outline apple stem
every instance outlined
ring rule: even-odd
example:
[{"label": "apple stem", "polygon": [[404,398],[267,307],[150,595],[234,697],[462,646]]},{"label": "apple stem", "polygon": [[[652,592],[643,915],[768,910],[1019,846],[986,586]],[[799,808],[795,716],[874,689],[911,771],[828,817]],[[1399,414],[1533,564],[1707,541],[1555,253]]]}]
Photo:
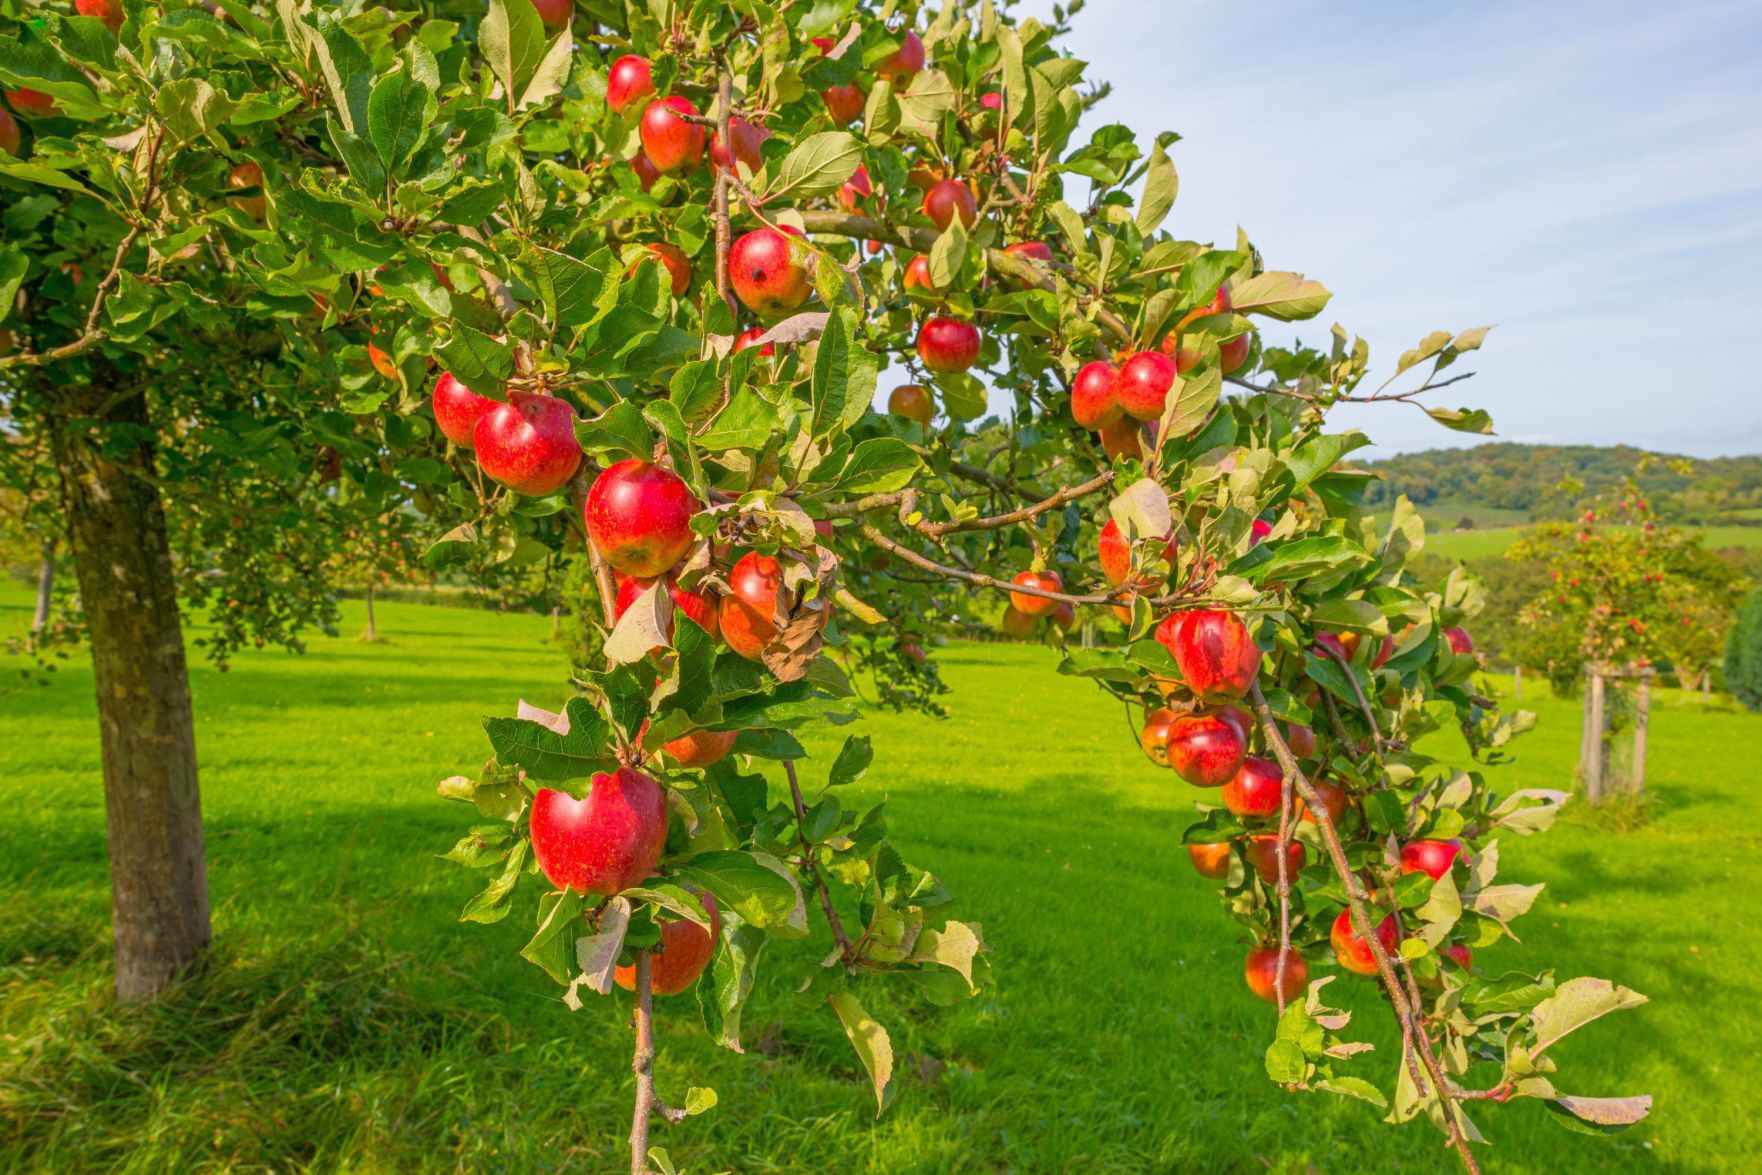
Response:
[{"label": "apple stem", "polygon": [[784,765],[791,792],[798,830],[798,838],[803,851],[803,861],[813,881],[821,905],[840,951],[841,961],[848,963],[853,946],[831,901],[829,892],[814,856],[813,848],[807,837],[805,829],[806,809],[793,761],[785,759]]},{"label": "apple stem", "polygon": [[1450,1145],[1455,1148],[1468,1175],[1480,1175],[1480,1169],[1458,1122],[1460,1111],[1454,1103],[1451,1089],[1434,1054],[1432,1040],[1420,1024],[1419,1003],[1404,986],[1380,940],[1368,907],[1364,887],[1352,868],[1328,810],[1305,775],[1279,729],[1257,680],[1250,686],[1250,698],[1267,745],[1312,812],[1332,864],[1346,893],[1351,919],[1374,957],[1403,1034],[1403,1054],[1418,1093],[1423,1097],[1430,1085],[1441,1105]]}]

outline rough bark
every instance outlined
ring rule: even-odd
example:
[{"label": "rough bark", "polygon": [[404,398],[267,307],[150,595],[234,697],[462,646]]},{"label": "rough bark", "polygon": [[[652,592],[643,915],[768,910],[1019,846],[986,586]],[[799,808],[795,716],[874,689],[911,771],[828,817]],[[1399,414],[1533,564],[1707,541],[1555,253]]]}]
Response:
[{"label": "rough bark", "polygon": [[47,626],[51,609],[55,568],[55,557],[59,541],[51,536],[42,540],[35,607],[31,628],[32,636],[40,635]]},{"label": "rough bark", "polygon": [[68,383],[57,390],[50,428],[92,655],[100,729],[113,903],[116,989],[121,1000],[137,1000],[154,994],[203,950],[211,935],[190,689],[163,506],[153,480],[155,456],[143,395],[109,385]]}]

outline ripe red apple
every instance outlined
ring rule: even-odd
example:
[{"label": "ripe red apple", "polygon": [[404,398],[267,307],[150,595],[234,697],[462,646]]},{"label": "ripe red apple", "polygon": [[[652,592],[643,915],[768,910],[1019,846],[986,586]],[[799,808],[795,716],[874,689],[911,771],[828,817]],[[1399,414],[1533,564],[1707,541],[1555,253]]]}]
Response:
[{"label": "ripe red apple", "polygon": [[866,166],[859,165],[850,178],[837,190],[836,197],[839,204],[848,212],[854,212],[861,202],[873,194],[873,187]]},{"label": "ripe red apple", "polygon": [[[1378,974],[1378,966],[1369,942],[1358,935],[1352,923],[1350,909],[1343,909],[1335,921],[1331,931],[1331,942],[1337,960],[1343,968],[1357,974],[1369,976]],[[1385,952],[1392,955],[1398,948],[1401,927],[1393,915],[1386,915],[1375,928],[1375,936]]]},{"label": "ripe red apple", "polygon": [[713,637],[719,632],[715,593],[706,587],[696,590],[689,590],[679,587],[676,573],[669,572],[663,579],[620,574],[614,602],[614,621],[621,619],[630,606],[657,582],[664,582],[670,599],[663,613],[662,633],[670,643],[673,635],[672,611],[675,606]]},{"label": "ripe red apple", "polygon": [[[1342,786],[1326,779],[1311,779],[1311,786],[1316,793],[1331,823],[1337,826],[1344,815],[1350,802],[1350,795]],[[1300,796],[1295,803],[1299,819],[1314,824],[1319,823],[1306,802]]]},{"label": "ripe red apple", "polygon": [[371,366],[383,377],[389,379],[396,378],[398,371],[397,365],[388,353],[369,341],[366,347]]},{"label": "ripe red apple", "polygon": [[670,291],[676,297],[684,295],[690,287],[692,269],[690,261],[683,251],[676,246],[663,242],[649,242],[644,245],[648,255],[638,258],[627,267],[626,276],[632,275],[644,262],[657,261],[667,270]]},{"label": "ripe red apple", "polygon": [[18,122],[8,110],[0,105],[0,152],[15,157],[19,157],[22,141],[22,133]]},{"label": "ripe red apple", "polygon": [[579,801],[565,792],[544,788],[538,791],[531,810],[530,829],[533,856],[552,885],[586,894],[612,896],[649,878],[660,858],[666,840],[668,809],[664,791],[650,776],[626,767],[593,776],[589,794]]},{"label": "ripe red apple", "polygon": [[1445,630],[1444,635],[1454,653],[1461,655],[1472,655],[1474,651],[1474,644],[1471,637],[1463,627],[1453,627]]},{"label": "ripe red apple", "polygon": [[437,424],[444,436],[455,445],[468,449],[473,447],[473,433],[478,419],[498,402],[476,394],[459,381],[449,372],[443,371],[435,383],[432,396],[432,405]]},{"label": "ripe red apple", "polygon": [[1284,984],[1281,990],[1279,983],[1279,947],[1275,944],[1263,944],[1250,949],[1245,960],[1245,979],[1250,990],[1259,998],[1269,1003],[1277,1004],[1282,993],[1284,1002],[1289,1003],[1305,991],[1308,983],[1308,964],[1296,948],[1288,948],[1285,952]]},{"label": "ripe red apple", "polygon": [[662,750],[672,757],[680,767],[690,769],[708,766],[729,755],[739,733],[735,731],[722,732],[699,730],[663,744]]},{"label": "ripe red apple", "polygon": [[1241,698],[1253,683],[1260,667],[1261,653],[1244,624],[1233,613],[1210,609],[1197,609],[1173,613],[1160,623],[1154,635],[1171,653],[1187,687],[1200,697],[1223,700]]},{"label": "ripe red apple", "polygon": [[1121,418],[1100,427],[1097,431],[1103,450],[1110,459],[1129,458],[1139,458],[1144,455],[1143,434],[1140,422],[1122,414]]},{"label": "ripe red apple", "polygon": [[1052,623],[1063,632],[1068,633],[1075,628],[1077,621],[1074,605],[1069,601],[1061,601],[1051,614]]},{"label": "ripe red apple", "polygon": [[546,29],[552,32],[558,32],[568,26],[573,15],[573,0],[532,0],[533,5]]},{"label": "ripe red apple", "polygon": [[632,54],[626,54],[615,61],[609,70],[606,91],[606,104],[615,114],[623,115],[638,102],[650,97],[656,92],[652,79],[651,64],[646,58]]},{"label": "ripe red apple", "polygon": [[124,21],[125,15],[119,0],[75,0],[75,9],[79,15],[97,18],[114,34],[119,31]]},{"label": "ripe red apple", "polygon": [[906,290],[920,289],[936,296],[944,292],[946,288],[936,286],[931,277],[927,257],[918,254],[909,261],[903,276],[903,285]]},{"label": "ripe red apple", "polygon": [[718,614],[723,640],[738,654],[751,660],[760,660],[762,649],[775,638],[777,631],[775,615],[784,584],[781,566],[776,558],[750,551],[735,563],[728,577],[729,593],[720,599]]},{"label": "ripe red apple", "polygon": [[1315,733],[1311,727],[1294,723],[1286,723],[1283,728],[1287,746],[1298,759],[1309,759],[1314,757],[1317,745]]},{"label": "ripe red apple", "polygon": [[1197,342],[1185,339],[1177,332],[1171,332],[1162,339],[1159,349],[1164,355],[1173,359],[1178,374],[1184,374],[1198,365],[1203,355],[1202,349]]},{"label": "ripe red apple", "polygon": [[509,402],[497,402],[483,412],[473,430],[473,445],[481,470],[494,480],[524,495],[543,496],[567,483],[579,467],[582,453],[574,432],[575,412],[565,401],[547,395],[513,392]]},{"label": "ripe red apple", "polygon": [[[734,149],[734,160],[755,172],[762,166],[761,145],[771,134],[768,129],[754,125],[736,115],[730,117],[730,136]],[[713,168],[730,169],[729,154],[718,131],[712,133],[710,149]]]},{"label": "ripe red apple", "polygon": [[1464,944],[1449,944],[1440,952],[1463,970],[1469,970],[1472,965],[1472,953],[1471,948]]},{"label": "ripe red apple", "polygon": [[923,201],[923,211],[937,226],[938,230],[946,230],[957,214],[965,228],[971,229],[977,218],[977,203],[972,190],[964,182],[954,179],[944,179],[932,185],[927,191]]},{"label": "ripe red apple", "polygon": [[980,95],[979,102],[982,109],[993,111],[1001,111],[1003,106],[1003,96],[998,90],[990,90]]},{"label": "ripe red apple", "polygon": [[646,154],[640,151],[630,160],[630,165],[637,176],[642,188],[646,192],[652,189],[653,185],[660,177],[660,172]]},{"label": "ripe red apple", "polygon": [[1098,360],[1087,363],[1078,371],[1071,388],[1071,408],[1073,419],[1084,429],[1104,429],[1120,420],[1125,412],[1119,401],[1115,384],[1117,370],[1112,364]]},{"label": "ripe red apple", "polygon": [[1373,670],[1382,668],[1395,653],[1397,642],[1392,634],[1384,636],[1378,651],[1373,658],[1371,666]]},{"label": "ripe red apple", "polygon": [[1231,843],[1226,841],[1208,844],[1189,844],[1187,848],[1194,868],[1201,876],[1212,879],[1223,879],[1228,875],[1231,852]]},{"label": "ripe red apple", "polygon": [[[734,340],[733,349],[736,354],[758,343],[759,339],[766,333],[766,328],[762,326],[755,326],[740,333]],[[760,348],[759,353],[760,357],[769,357],[775,355],[775,342],[766,342]]]},{"label": "ripe red apple", "polygon": [[921,38],[913,31],[907,28],[901,37],[900,47],[893,53],[876,64],[873,69],[877,76],[888,79],[896,92],[908,84],[915,73],[923,69],[926,61],[925,48]]},{"label": "ripe red apple", "polygon": [[1020,639],[1029,636],[1033,631],[1037,622],[1037,617],[1025,614],[1010,606],[1006,606],[999,623],[1000,630],[1012,638]]},{"label": "ripe red apple", "polygon": [[260,220],[266,215],[267,201],[261,191],[264,183],[264,174],[259,164],[253,161],[245,161],[233,167],[228,176],[228,187],[237,190],[256,188],[260,190],[258,195],[229,197],[229,203],[252,218]]},{"label": "ripe red apple", "polygon": [[1273,529],[1272,524],[1262,519],[1257,518],[1252,522],[1250,548],[1257,546],[1269,536]]},{"label": "ripe red apple", "polygon": [[639,458],[628,458],[609,467],[598,474],[584,502],[583,511],[587,532],[596,550],[616,569],[630,576],[657,577],[680,561],[695,542],[690,523],[701,507],[684,480],[671,471]]},{"label": "ripe red apple", "polygon": [[1221,796],[1227,809],[1240,818],[1264,818],[1278,815],[1281,806],[1282,772],[1275,761],[1257,756],[1247,756],[1235,776],[1223,785]]},{"label": "ripe red apple", "polygon": [[[1037,618],[1051,614],[1057,607],[1058,601],[1042,596],[1012,591],[1009,595],[1010,606],[1028,616]],[[1056,592],[1062,590],[1062,578],[1051,570],[1038,572],[1028,570],[1017,574],[1012,581],[1016,585]]]},{"label": "ripe red apple", "polygon": [[1219,349],[1220,369],[1226,375],[1232,373],[1241,367],[1247,360],[1250,348],[1250,336],[1244,334],[1221,344]]},{"label": "ripe red apple", "polygon": [[[1126,586],[1131,573],[1132,548],[1117,523],[1111,518],[1102,528],[1098,538],[1099,561],[1105,576],[1114,587]],[[1164,581],[1178,559],[1178,542],[1173,536],[1167,537],[1161,550],[1151,554],[1149,562],[1132,581],[1131,586],[1137,589],[1147,589]]]},{"label": "ripe red apple", "polygon": [[[719,911],[713,897],[706,892],[698,895],[711,924],[708,930],[687,918],[660,924],[661,943],[650,950],[650,989],[654,996],[671,996],[685,991],[694,985],[713,957],[720,930]],[[614,968],[614,982],[625,991],[634,991],[636,979],[635,968],[634,964]]]},{"label": "ripe red apple", "polygon": [[706,135],[704,126],[681,119],[680,114],[698,114],[695,105],[684,97],[677,95],[649,102],[641,116],[639,131],[644,153],[660,172],[669,175],[694,169],[700,163],[704,151]]},{"label": "ripe red apple", "polygon": [[5,99],[12,109],[20,113],[41,116],[53,116],[59,112],[54,101],[48,94],[33,89],[21,87],[21,88],[5,92]]},{"label": "ripe red apple", "polygon": [[834,122],[841,126],[847,126],[863,114],[866,107],[866,93],[860,86],[852,83],[831,85],[821,92],[821,96]]},{"label": "ripe red apple", "polygon": [[[1029,241],[1007,245],[1003,252],[1017,256],[1034,263],[1042,263],[1050,268],[1054,259],[1050,248],[1044,241]],[[1032,283],[1011,275],[1011,281],[1020,286],[1030,286]]]},{"label": "ripe red apple", "polygon": [[1448,841],[1424,840],[1410,842],[1402,847],[1400,855],[1400,867],[1403,874],[1424,873],[1435,881],[1449,871],[1465,847],[1459,839],[1453,839]]},{"label": "ripe red apple", "polygon": [[1140,744],[1144,754],[1159,767],[1170,767],[1169,744],[1171,728],[1179,716],[1174,711],[1164,708],[1157,708],[1146,713],[1144,726],[1140,735]]},{"label": "ripe red apple", "polygon": [[930,427],[935,411],[931,393],[921,385],[910,384],[897,387],[890,394],[888,403],[890,412],[917,422],[926,429]]},{"label": "ripe red apple", "polygon": [[748,308],[765,317],[778,317],[798,308],[812,295],[813,289],[801,247],[792,242],[793,232],[764,227],[744,234],[734,242],[729,255],[730,279],[736,293]]},{"label": "ripe red apple", "polygon": [[1314,653],[1325,660],[1331,657],[1348,660],[1353,656],[1339,636],[1330,632],[1323,631],[1317,634],[1312,647]]},{"label": "ripe red apple", "polygon": [[1197,713],[1182,716],[1171,722],[1167,736],[1167,762],[1186,782],[1199,787],[1220,787],[1232,781],[1245,767],[1246,743],[1240,730],[1231,722],[1215,714]]},{"label": "ripe red apple", "polygon": [[1240,707],[1235,705],[1224,704],[1211,711],[1219,717],[1233,724],[1243,736],[1244,740],[1248,739],[1254,728],[1254,723],[1252,717]]},{"label": "ripe red apple", "polygon": [[[1246,859],[1266,884],[1277,885],[1279,872],[1277,845],[1278,837],[1271,834],[1252,836],[1245,851]],[[1287,878],[1293,881],[1306,862],[1306,848],[1302,843],[1293,839],[1287,842]]]},{"label": "ripe red apple", "polygon": [[977,361],[981,348],[981,334],[974,324],[943,316],[937,316],[924,321],[917,340],[917,352],[925,367],[934,372],[943,373],[955,373],[967,371]]},{"label": "ripe red apple", "polygon": [[1115,382],[1119,402],[1126,413],[1140,420],[1153,420],[1162,416],[1168,395],[1176,379],[1176,367],[1174,361],[1157,351],[1141,351],[1131,356],[1121,367]]}]

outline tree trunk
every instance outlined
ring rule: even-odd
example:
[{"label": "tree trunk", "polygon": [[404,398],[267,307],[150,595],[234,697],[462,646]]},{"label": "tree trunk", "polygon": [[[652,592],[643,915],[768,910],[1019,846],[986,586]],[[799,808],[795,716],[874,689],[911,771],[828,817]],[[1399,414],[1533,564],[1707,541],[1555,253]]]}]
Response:
[{"label": "tree trunk", "polygon": [[47,626],[51,608],[55,565],[54,561],[58,543],[58,538],[49,537],[42,540],[40,564],[37,580],[37,595],[31,630],[33,636],[40,635]]},{"label": "tree trunk", "polygon": [[370,581],[366,586],[365,591],[366,628],[364,638],[369,644],[378,640],[377,636],[374,612],[374,601],[375,587]]},{"label": "tree trunk", "polygon": [[155,453],[142,392],[69,381],[60,388],[50,426],[74,562],[92,652],[105,786],[114,931],[116,991],[124,1001],[150,996],[175,976],[211,939],[191,697],[163,507],[154,483]]}]

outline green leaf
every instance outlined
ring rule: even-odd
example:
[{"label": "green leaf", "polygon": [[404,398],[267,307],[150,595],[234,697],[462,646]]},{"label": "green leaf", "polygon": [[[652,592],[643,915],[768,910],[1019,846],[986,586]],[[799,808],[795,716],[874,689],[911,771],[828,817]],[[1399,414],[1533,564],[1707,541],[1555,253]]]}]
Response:
[{"label": "green leaf", "polygon": [[1322,1078],[1312,1081],[1309,1086],[1313,1089],[1354,1097],[1370,1103],[1380,1109],[1387,1109],[1388,1103],[1386,1096],[1375,1086],[1362,1078],[1348,1076]]},{"label": "green leaf", "polygon": [[508,347],[484,333],[455,321],[450,337],[436,345],[435,351],[444,362],[446,369],[478,394],[498,399],[505,398],[502,390],[514,370],[513,357]]},{"label": "green leaf", "polygon": [[434,98],[431,92],[402,70],[382,78],[373,88],[368,103],[368,137],[388,173],[396,174],[399,167],[414,151],[425,135],[427,127],[434,117]]},{"label": "green leaf", "polygon": [[547,893],[541,897],[538,909],[538,927],[533,937],[519,952],[522,957],[538,966],[559,983],[568,983],[570,964],[575,939],[569,934],[580,914],[580,895],[570,888],[562,891]]},{"label": "green leaf", "polygon": [[195,140],[228,120],[235,108],[233,100],[201,78],[184,77],[165,83],[154,96],[154,108],[174,137],[181,141]]},{"label": "green leaf", "polygon": [[548,102],[560,92],[568,81],[574,60],[572,32],[567,26],[557,36],[550,40],[543,56],[537,63],[521,91],[517,105],[522,108],[540,106]]},{"label": "green leaf", "polygon": [[328,10],[321,10],[314,15],[318,35],[310,41],[317,55],[338,120],[345,131],[358,136],[366,130],[369,121],[368,104],[374,80],[374,72],[371,59],[361,45],[345,28],[341,17]]},{"label": "green leaf", "polygon": [[1424,410],[1433,419],[1453,431],[1485,435],[1491,435],[1493,431],[1493,423],[1489,413],[1482,409],[1449,409],[1437,407],[1428,407]]},{"label": "green leaf", "polygon": [[1177,377],[1175,386],[1169,395],[1157,434],[1164,445],[1186,437],[1204,423],[1218,403],[1222,386],[1221,371],[1215,366],[1209,366],[1192,378],[1184,379]]},{"label": "green leaf", "polygon": [[497,922],[506,917],[511,907],[511,896],[523,868],[529,841],[524,838],[516,841],[502,873],[481,892],[470,900],[463,909],[460,920],[487,924]]},{"label": "green leaf", "polygon": [[728,850],[716,850],[695,855],[680,865],[677,872],[682,879],[709,891],[721,905],[734,910],[749,923],[763,930],[786,926],[801,900],[800,893],[789,879],[759,860],[760,854]]},{"label": "green leaf", "polygon": [[1647,1117],[1653,1100],[1650,1094],[1616,1098],[1586,1098],[1563,1095],[1543,1102],[1546,1107],[1562,1116],[1555,1119],[1569,1128],[1578,1128],[1578,1132],[1601,1135],[1617,1133]]},{"label": "green leaf", "polygon": [[90,194],[88,189],[76,179],[50,166],[34,163],[0,162],[0,175],[53,188],[85,194]]},{"label": "green leaf", "polygon": [[1135,219],[1136,226],[1142,235],[1148,236],[1158,228],[1173,205],[1178,192],[1178,176],[1160,141],[1154,147],[1145,177],[1143,193],[1139,201]]},{"label": "green leaf", "polygon": [[584,327],[600,320],[615,306],[622,272],[615,255],[609,248],[601,248],[583,261],[551,249],[538,249],[540,265],[535,275],[540,295],[559,326],[566,328]]},{"label": "green leaf", "polygon": [[939,288],[947,289],[952,287],[966,258],[967,242],[965,227],[960,217],[955,216],[933,244],[928,257],[928,264],[932,283]]},{"label": "green leaf", "polygon": [[812,134],[800,142],[778,166],[775,181],[759,202],[772,203],[787,199],[793,201],[831,194],[849,180],[864,159],[865,145],[855,136],[842,130]]},{"label": "green leaf", "polygon": [[842,493],[853,495],[890,492],[907,486],[922,464],[921,459],[901,440],[890,436],[862,441],[856,448],[840,475],[839,488]]},{"label": "green leaf", "polygon": [[1281,321],[1289,321],[1312,318],[1323,310],[1331,298],[1331,293],[1319,282],[1286,272],[1267,272],[1246,279],[1233,286],[1230,293],[1231,304],[1237,313],[1262,315]]},{"label": "green leaf", "polygon": [[890,1038],[885,1029],[869,1015],[857,999],[847,992],[840,992],[830,997],[830,1002],[865,1069],[868,1073],[877,1099],[877,1117],[886,1108],[893,1069],[893,1056]]},{"label": "green leaf", "polygon": [[1530,1050],[1532,1055],[1539,1054],[1574,1031],[1607,1014],[1640,1006],[1650,1001],[1645,996],[1602,979],[1581,976],[1561,984],[1555,994],[1537,1005],[1531,1017],[1534,1043]]},{"label": "green leaf", "polygon": [[1300,1046],[1295,1041],[1280,1039],[1273,1042],[1268,1046],[1265,1056],[1265,1065],[1269,1078],[1281,1084],[1293,1084],[1303,1080],[1308,1068],[1308,1063]]},{"label": "green leaf", "polygon": [[1254,567],[1251,573],[1256,582],[1298,580],[1370,562],[1371,556],[1350,540],[1341,536],[1316,536],[1278,544],[1270,559]]},{"label": "green leaf", "polygon": [[489,0],[489,6],[478,31],[478,48],[493,75],[501,82],[504,95],[510,103],[521,94],[545,53],[544,29],[536,8],[527,0]]},{"label": "green leaf", "polygon": [[611,727],[586,698],[571,698],[565,708],[570,731],[563,735],[535,721],[502,717],[486,718],[483,724],[500,763],[522,768],[532,779],[549,782],[566,782],[617,769],[617,761],[612,751]]},{"label": "green leaf", "polygon": [[748,924],[734,912],[723,911],[722,948],[698,983],[696,993],[706,1028],[715,1042],[735,1052],[743,1052],[740,1040],[742,1011],[753,988],[759,956],[768,938],[761,930]]},{"label": "green leaf", "polygon": [[874,398],[880,366],[877,358],[863,347],[855,323],[855,312],[842,308],[829,313],[816,354],[812,383],[813,435],[820,437],[853,425],[868,409]]},{"label": "green leaf", "polygon": [[827,786],[836,787],[855,782],[865,773],[873,758],[870,735],[852,735],[847,737],[829,772]]}]

